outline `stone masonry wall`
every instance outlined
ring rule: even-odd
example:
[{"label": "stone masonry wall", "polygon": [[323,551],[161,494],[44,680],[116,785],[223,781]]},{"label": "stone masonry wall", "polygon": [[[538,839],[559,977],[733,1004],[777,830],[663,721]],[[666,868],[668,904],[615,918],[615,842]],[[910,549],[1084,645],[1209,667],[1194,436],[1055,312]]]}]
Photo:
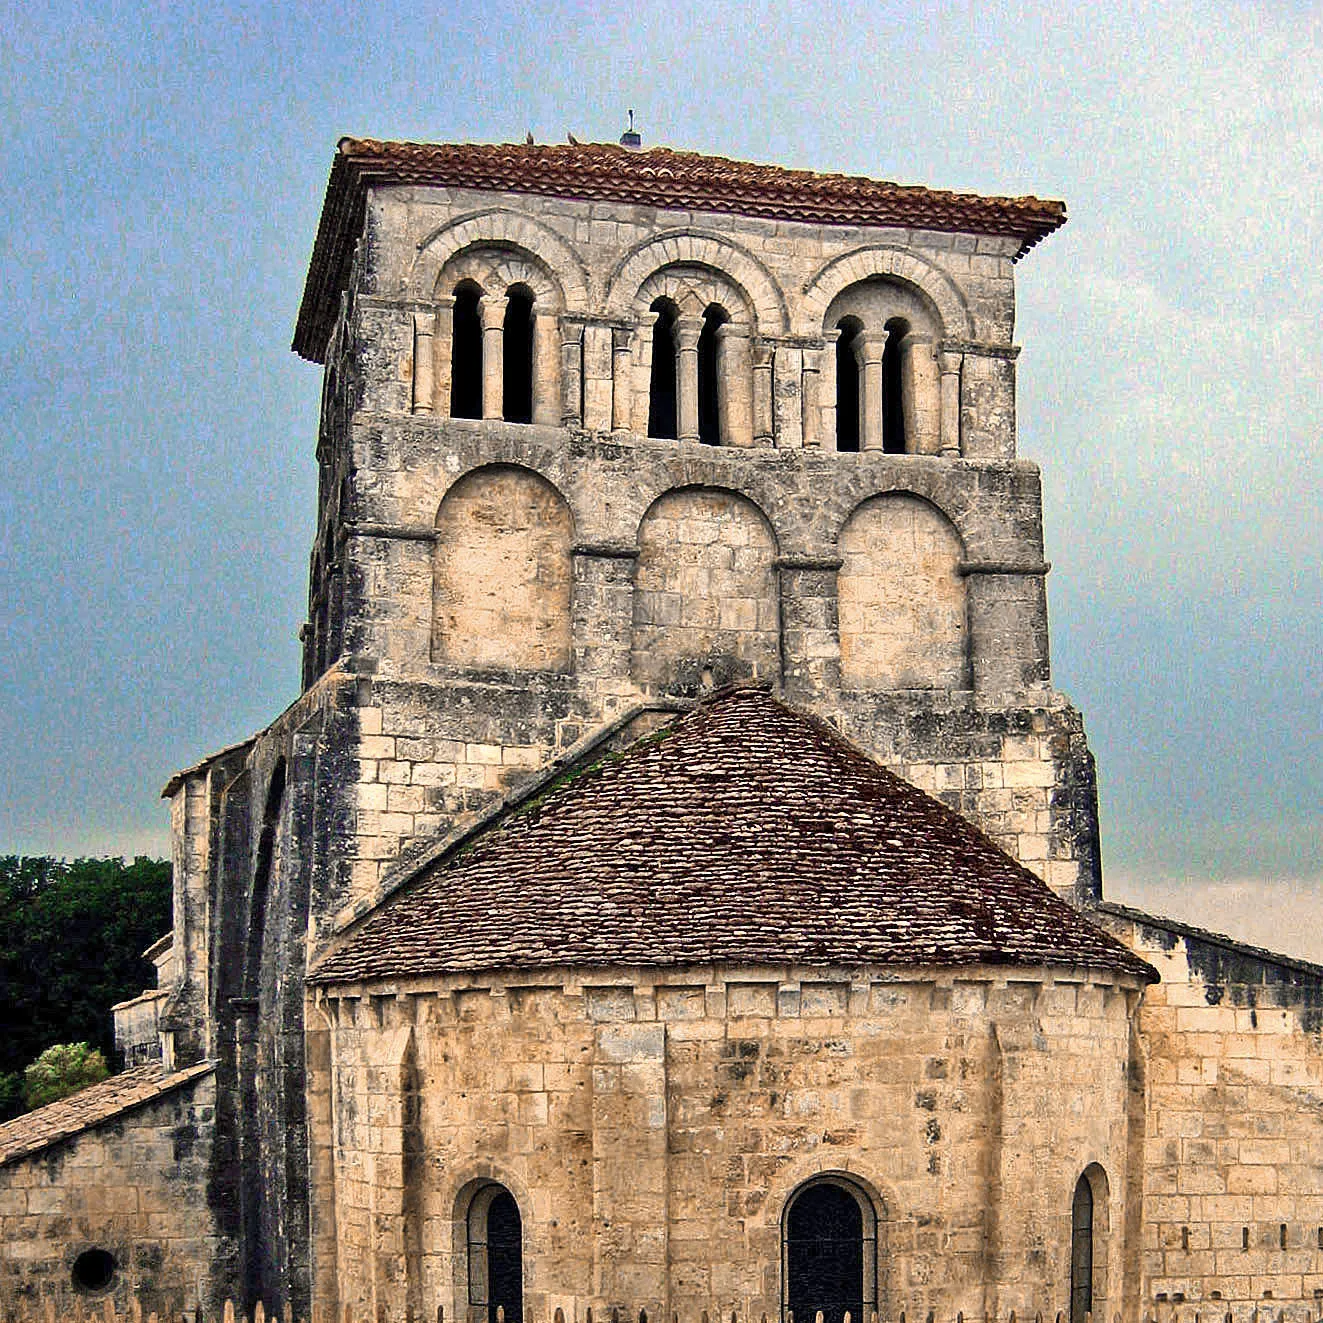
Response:
[{"label": "stone masonry wall", "polygon": [[540,971],[536,980],[489,983],[461,978],[328,990],[317,1016],[329,1022],[329,1047],[310,1079],[310,1107],[334,1126],[334,1145],[315,1166],[317,1208],[335,1223],[318,1238],[335,1260],[319,1259],[315,1300],[323,1306],[466,1318],[464,1216],[475,1183],[495,1179],[513,1192],[523,1219],[525,1302],[539,1317],[624,1315],[777,1317],[781,1306],[781,1218],[789,1195],[809,1177],[846,1172],[872,1198],[879,1220],[879,1305],[885,1317],[1063,1308],[1067,1295],[1071,1193],[1089,1163],[1104,1167],[1111,1191],[1095,1286],[1101,1309],[1121,1308],[1128,1125],[1126,1076],[1130,1015],[1138,990],[1061,971],[706,968],[573,974]]},{"label": "stone masonry wall", "polygon": [[87,1249],[106,1249],[118,1264],[113,1284],[106,1292],[123,1312],[135,1296],[145,1312],[171,1316],[201,1300],[210,1308],[219,1308],[220,1297],[213,1292],[213,1273],[224,1258],[224,1248],[207,1201],[207,1187],[215,1097],[215,1076],[207,1075],[66,1140],[0,1167],[0,1304],[52,1300],[62,1312],[88,1296],[76,1292],[71,1274],[75,1259]]},{"label": "stone masonry wall", "polygon": [[1147,1094],[1142,1203],[1133,1213],[1142,1220],[1143,1305],[1147,1312],[1181,1301],[1217,1314],[1235,1302],[1269,1310],[1323,1299],[1323,968],[1286,960],[1215,935],[1106,905],[1098,914],[1113,932],[1158,968],[1163,980],[1145,994],[1138,1022],[1144,1049]]}]

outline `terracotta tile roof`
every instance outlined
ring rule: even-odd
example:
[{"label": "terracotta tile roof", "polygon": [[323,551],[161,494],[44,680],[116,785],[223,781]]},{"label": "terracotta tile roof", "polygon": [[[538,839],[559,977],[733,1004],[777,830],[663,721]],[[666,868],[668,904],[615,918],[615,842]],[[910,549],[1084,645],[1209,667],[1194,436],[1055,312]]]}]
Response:
[{"label": "terracotta tile roof", "polygon": [[563,965],[668,965],[713,962],[829,964],[1079,966],[1155,978],[1150,966],[1088,921],[960,816],[873,763],[824,724],[794,712],[761,691],[745,689],[716,697],[655,734],[510,811],[489,831],[432,864],[351,929],[309,977],[321,983],[495,968],[522,969]]},{"label": "terracotta tile roof", "polygon": [[890,226],[1019,238],[1019,255],[1066,222],[1065,204],[1029,196],[1014,198],[958,193],[840,174],[824,174],[659,148],[633,152],[614,144],[421,144],[346,138],[340,141],[333,163],[293,345],[299,355],[321,362],[355,242],[361,231],[366,190],[376,185],[407,184],[461,187],[691,210],[712,211],[820,224]]},{"label": "terracotta tile roof", "polygon": [[58,1142],[95,1127],[126,1111],[149,1102],[213,1071],[214,1064],[205,1063],[168,1074],[159,1061],[125,1071],[66,1098],[37,1109],[0,1126],[0,1166],[34,1154]]}]

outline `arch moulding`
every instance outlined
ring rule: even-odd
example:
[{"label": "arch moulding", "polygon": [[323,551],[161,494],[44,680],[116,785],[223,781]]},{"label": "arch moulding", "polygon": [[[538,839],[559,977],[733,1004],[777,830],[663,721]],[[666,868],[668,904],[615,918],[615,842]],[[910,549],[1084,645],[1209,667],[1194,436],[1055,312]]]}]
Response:
[{"label": "arch moulding", "polygon": [[554,493],[570,516],[572,540],[577,537],[582,518],[566,491],[547,468],[541,467],[528,457],[522,455],[516,458],[507,458],[499,456],[487,456],[463,469],[448,480],[440,491],[432,521],[435,528],[448,500],[462,483],[477,479],[482,475],[497,476],[503,473],[515,473],[522,477],[533,477]]},{"label": "arch moulding", "polygon": [[563,292],[566,310],[587,312],[589,303],[588,277],[586,267],[569,241],[549,227],[522,214],[502,208],[494,208],[455,218],[425,236],[418,244],[418,252],[408,277],[408,291],[412,297],[426,300],[433,297],[437,281],[445,264],[466,249],[482,245],[515,249],[542,267]]},{"label": "arch moulding", "polygon": [[687,228],[667,231],[639,243],[622,258],[607,280],[605,302],[608,315],[627,316],[639,289],[652,274],[668,266],[696,266],[710,268],[734,283],[753,307],[762,332],[782,335],[788,332],[789,320],[785,296],[769,270],[752,254],[724,237]]},{"label": "arch moulding", "polygon": [[918,290],[936,307],[945,337],[974,339],[973,322],[963,295],[951,277],[939,267],[909,250],[889,245],[877,245],[853,250],[828,261],[804,286],[804,333],[814,335],[821,333],[823,318],[833,299],[849,286],[873,278],[883,277],[905,282]]},{"label": "arch moulding", "polygon": [[658,506],[668,499],[680,496],[700,494],[714,494],[732,498],[757,516],[769,534],[774,555],[780,555],[780,540],[777,529],[764,508],[747,492],[715,482],[683,482],[678,484],[667,486],[651,495],[650,499],[645,495],[635,534],[635,545],[641,545],[640,540],[643,528]]},{"label": "arch moulding", "polygon": [[943,522],[949,526],[958,540],[962,557],[968,557],[972,554],[968,538],[960,520],[931,492],[922,490],[922,483],[915,482],[911,485],[888,487],[870,491],[833,511],[835,527],[832,545],[839,550],[840,540],[846,528],[854,518],[866,506],[889,499],[904,498],[917,502],[937,514]]}]

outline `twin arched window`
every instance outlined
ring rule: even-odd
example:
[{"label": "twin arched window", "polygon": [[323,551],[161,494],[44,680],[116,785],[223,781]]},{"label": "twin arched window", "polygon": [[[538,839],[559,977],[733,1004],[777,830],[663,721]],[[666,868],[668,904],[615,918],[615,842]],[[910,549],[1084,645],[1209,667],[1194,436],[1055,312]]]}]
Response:
[{"label": "twin arched window", "polygon": [[881,337],[870,335],[858,317],[846,315],[836,324],[836,385],[837,451],[855,452],[865,449],[902,454],[917,449],[918,429],[915,413],[915,385],[909,360],[911,327],[903,317],[892,317],[885,322]]},{"label": "twin arched window", "polygon": [[[472,281],[464,281],[455,288],[452,329],[450,416],[460,418],[500,417],[509,422],[530,423],[533,417],[535,296],[524,284],[514,285],[507,292],[502,323],[499,327],[484,327],[481,287]],[[497,354],[500,358],[499,374],[486,359]]]},{"label": "twin arched window", "polygon": [[730,423],[723,415],[723,393],[720,382],[723,369],[719,328],[731,321],[727,312],[715,303],[708,306],[698,324],[682,320],[674,301],[660,296],[649,308],[655,315],[649,395],[648,434],[651,438],[697,440],[709,444],[722,444]]}]

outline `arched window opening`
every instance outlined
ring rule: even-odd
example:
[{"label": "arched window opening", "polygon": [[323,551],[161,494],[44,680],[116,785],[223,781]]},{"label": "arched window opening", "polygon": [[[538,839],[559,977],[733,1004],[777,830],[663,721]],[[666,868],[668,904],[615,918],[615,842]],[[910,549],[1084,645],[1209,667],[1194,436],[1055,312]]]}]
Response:
[{"label": "arched window opening", "polygon": [[481,1187],[470,1202],[467,1219],[469,1323],[496,1323],[498,1310],[502,1310],[505,1323],[522,1323],[522,1223],[517,1204],[508,1189],[493,1183]]},{"label": "arched window opening", "polygon": [[720,444],[722,423],[720,405],[718,328],[730,320],[722,308],[714,304],[705,311],[698,344],[698,396],[700,441],[709,444]]},{"label": "arched window opening", "polygon": [[883,451],[889,453],[907,453],[907,429],[903,356],[903,341],[910,331],[909,324],[902,318],[893,318],[884,324],[887,335],[882,361]]},{"label": "arched window opening", "polygon": [[783,1222],[783,1304],[796,1319],[814,1319],[820,1310],[825,1323],[842,1323],[848,1311],[852,1320],[866,1319],[877,1303],[876,1220],[872,1205],[861,1189],[841,1179],[829,1178],[808,1183],[790,1199]]},{"label": "arched window opening", "polygon": [[658,315],[653,331],[652,359],[649,401],[648,436],[661,439],[677,439],[677,350],[676,329],[677,311],[674,304],[660,297],[650,307]]},{"label": "arched window opening", "polygon": [[1094,1193],[1086,1173],[1076,1183],[1072,1208],[1070,1311],[1070,1323],[1085,1323],[1086,1318],[1093,1310],[1094,1238]]},{"label": "arched window opening", "polygon": [[836,407],[837,429],[837,451],[858,452],[860,448],[860,376],[857,352],[857,338],[863,326],[855,317],[845,317],[838,324],[839,336],[836,346],[836,374],[837,392]]},{"label": "arched window opening", "polygon": [[533,356],[533,296],[526,286],[516,285],[509,290],[503,328],[503,416],[506,421],[518,423],[532,422]]},{"label": "arched window opening", "polygon": [[467,281],[456,288],[453,312],[451,392],[451,417],[481,419],[483,366],[482,331],[479,304],[481,292],[475,284]]}]

